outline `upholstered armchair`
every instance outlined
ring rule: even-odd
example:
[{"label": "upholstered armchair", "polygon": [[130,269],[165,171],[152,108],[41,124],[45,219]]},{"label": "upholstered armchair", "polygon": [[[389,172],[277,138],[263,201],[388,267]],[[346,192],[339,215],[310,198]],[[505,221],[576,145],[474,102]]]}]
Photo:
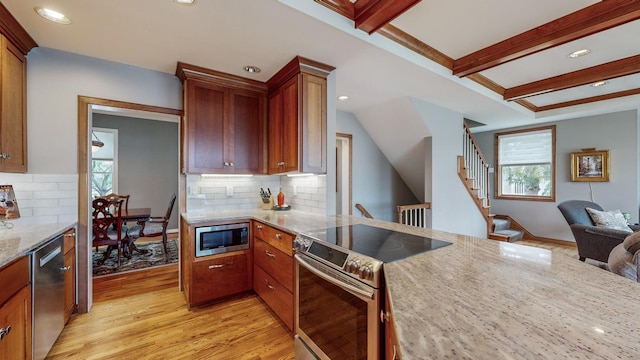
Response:
[{"label": "upholstered armchair", "polygon": [[640,232],[628,236],[623,242],[615,247],[611,252],[608,259],[608,266],[610,271],[640,283]]},{"label": "upholstered armchair", "polygon": [[[570,200],[559,203],[558,207],[570,227],[577,245],[580,260],[583,261],[588,258],[607,263],[610,254],[614,247],[621,243],[631,232],[599,226],[596,226],[586,209],[588,207],[597,210],[604,210],[597,204],[592,202],[580,200]],[[629,228],[634,231],[640,230],[640,226],[630,224]]]}]

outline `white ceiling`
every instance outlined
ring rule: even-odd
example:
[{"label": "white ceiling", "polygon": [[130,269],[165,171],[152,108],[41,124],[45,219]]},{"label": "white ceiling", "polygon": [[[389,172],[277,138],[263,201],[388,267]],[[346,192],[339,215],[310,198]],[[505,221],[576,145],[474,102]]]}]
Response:
[{"label": "white ceiling", "polygon": [[[487,130],[636,108],[640,100],[640,95],[538,113],[534,113],[514,103],[504,101],[501,96],[468,79],[451,76],[451,71],[420,56],[377,34],[371,36],[353,28],[353,23],[311,0],[200,0],[193,6],[178,5],[171,0],[37,0],[0,0],[39,45],[173,74],[178,61],[265,81],[297,54],[336,67],[336,93],[350,95],[350,100],[336,104],[340,110],[358,112],[395,99],[411,96],[460,112],[467,118],[489,125],[482,129]],[[391,23],[454,59],[597,2],[590,0],[485,0],[481,2],[465,0],[424,0]],[[640,43],[636,39],[640,29],[637,21],[485,71],[481,74],[506,87],[514,86],[607,61],[640,53]],[[637,76],[600,88],[584,87],[537,96],[528,100],[539,106],[575,99],[577,92],[588,94],[624,88],[623,81],[637,85]],[[58,25],[45,20],[35,13],[34,6],[43,6],[65,13],[72,21],[71,25]],[[568,59],[566,54],[584,46],[591,48],[594,53],[576,60]],[[262,73],[250,75],[242,70],[244,65],[256,65],[262,69]]]}]

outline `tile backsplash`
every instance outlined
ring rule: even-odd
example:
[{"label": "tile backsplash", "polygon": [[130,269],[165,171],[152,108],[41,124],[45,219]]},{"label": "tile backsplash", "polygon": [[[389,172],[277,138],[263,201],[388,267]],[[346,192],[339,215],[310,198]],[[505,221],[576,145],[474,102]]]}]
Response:
[{"label": "tile backsplash", "polygon": [[281,186],[285,195],[285,203],[291,205],[294,209],[317,214],[326,214],[326,175],[303,177],[269,176],[235,177],[224,176],[214,177],[203,177],[199,175],[187,175],[187,212],[250,209],[260,208],[261,201],[259,192],[261,187],[265,190],[270,189],[274,199]]},{"label": "tile backsplash", "polygon": [[21,218],[12,221],[23,224],[39,224],[61,222],[77,222],[78,174],[24,174],[0,173],[0,185],[12,185],[14,190]]}]

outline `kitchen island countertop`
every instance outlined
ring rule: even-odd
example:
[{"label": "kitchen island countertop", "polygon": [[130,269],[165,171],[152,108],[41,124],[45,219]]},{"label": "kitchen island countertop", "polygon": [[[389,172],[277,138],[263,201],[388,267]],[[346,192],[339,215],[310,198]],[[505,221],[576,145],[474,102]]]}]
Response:
[{"label": "kitchen island countertop", "polygon": [[544,249],[374,220],[350,216],[327,217],[292,211],[285,212],[250,210],[246,211],[182,214],[189,223],[253,218],[295,233],[326,227],[360,223],[452,242],[453,245],[416,255],[384,265],[386,284],[402,359],[557,359],[561,358],[584,359],[640,359],[640,284],[565,255]]}]

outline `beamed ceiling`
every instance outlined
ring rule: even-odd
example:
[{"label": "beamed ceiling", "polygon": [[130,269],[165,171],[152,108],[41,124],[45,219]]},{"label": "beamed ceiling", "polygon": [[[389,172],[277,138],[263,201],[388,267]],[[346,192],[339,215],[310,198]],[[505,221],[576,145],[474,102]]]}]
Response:
[{"label": "beamed ceiling", "polygon": [[[178,61],[265,82],[297,54],[335,67],[335,95],[348,95],[350,100],[336,102],[337,109],[358,114],[401,98],[417,98],[461,113],[464,117],[487,125],[473,129],[481,131],[636,109],[640,103],[640,0],[421,0],[245,0],[223,1],[199,0],[192,6],[179,5],[172,0],[45,0],[0,0],[0,18],[10,13],[38,45],[27,57],[48,48],[117,62],[173,75]],[[46,6],[70,16],[71,25],[58,25],[43,19],[34,12],[34,6]],[[592,50],[587,56],[569,58],[567,54],[585,48]],[[260,66],[262,72],[250,74],[243,71],[244,65]],[[591,85],[605,80],[607,85],[596,87]]]}]

